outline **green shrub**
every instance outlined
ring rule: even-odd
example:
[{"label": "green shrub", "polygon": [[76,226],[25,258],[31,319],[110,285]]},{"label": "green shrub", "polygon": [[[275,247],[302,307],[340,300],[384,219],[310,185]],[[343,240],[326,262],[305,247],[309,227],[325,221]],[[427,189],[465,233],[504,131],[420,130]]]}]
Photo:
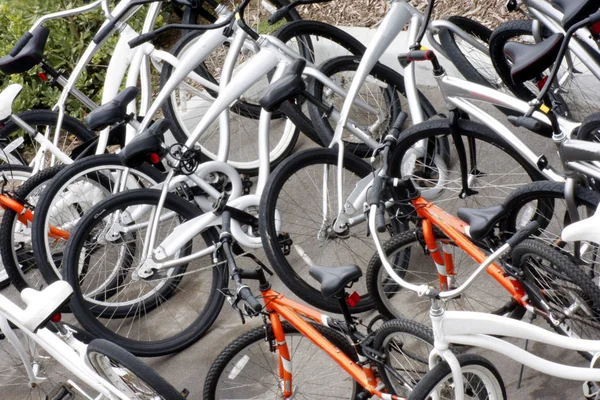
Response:
[{"label": "green shrub", "polygon": [[[62,19],[50,21],[45,24],[51,31],[45,50],[45,60],[56,69],[62,69],[70,73],[105,19],[100,8],[90,12]],[[7,55],[14,44],[33,24],[39,17],[52,12],[74,8],[84,4],[82,0],[0,0],[0,55]],[[20,83],[25,89],[14,104],[13,111],[18,112],[31,109],[52,108],[59,99],[61,89],[52,87],[40,79],[37,74],[41,70],[37,68],[24,74],[7,76],[0,73],[0,90],[13,83]],[[118,35],[113,35],[93,58],[90,64],[81,75],[76,87],[96,102],[100,103],[105,73],[114,47],[118,39]],[[67,103],[67,112],[77,118],[82,118],[88,111],[75,99],[71,97]],[[143,23],[144,10],[140,10],[129,22],[139,32]],[[160,16],[158,23],[163,20]]]}]

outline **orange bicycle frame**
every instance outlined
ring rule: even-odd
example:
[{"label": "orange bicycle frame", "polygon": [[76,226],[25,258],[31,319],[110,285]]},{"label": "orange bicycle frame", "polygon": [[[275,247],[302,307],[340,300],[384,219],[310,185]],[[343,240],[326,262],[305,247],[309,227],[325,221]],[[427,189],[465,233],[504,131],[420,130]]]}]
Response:
[{"label": "orange bicycle frame", "polygon": [[308,307],[287,298],[282,294],[269,289],[261,292],[265,303],[265,309],[269,315],[279,357],[279,373],[283,383],[284,398],[286,399],[292,396],[292,362],[281,322],[281,317],[287,321],[312,342],[324,351],[361,386],[370,393],[381,398],[399,400],[404,398],[384,393],[377,389],[379,382],[368,362],[361,362],[361,367],[325,338],[308,322],[304,318],[323,324],[328,317]]},{"label": "orange bicycle frame", "polygon": [[[475,246],[467,236],[466,231],[467,223],[453,216],[422,197],[419,197],[411,201],[417,213],[423,220],[422,227],[426,244],[438,269],[438,273],[440,280],[440,289],[444,289],[445,284],[447,289],[447,278],[455,273],[452,261],[452,257],[442,250],[438,249],[433,232],[433,225],[442,230],[454,243],[472,257],[477,263],[481,264],[487,257],[477,246]],[[503,269],[494,263],[488,267],[486,272],[490,275],[508,291],[517,302],[523,306],[527,305],[525,291],[519,281],[506,276]]]}]

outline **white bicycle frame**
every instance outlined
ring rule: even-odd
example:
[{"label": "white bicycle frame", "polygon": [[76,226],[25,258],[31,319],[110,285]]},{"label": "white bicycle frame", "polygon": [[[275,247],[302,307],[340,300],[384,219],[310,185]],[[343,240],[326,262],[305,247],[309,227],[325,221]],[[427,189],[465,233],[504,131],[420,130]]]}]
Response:
[{"label": "white bicycle frame", "polygon": [[[23,310],[0,293],[0,329],[8,342],[14,347],[26,370],[31,386],[41,382],[46,378],[37,376],[38,370],[29,358],[26,349],[31,347],[32,343],[23,343],[16,334],[14,326],[26,335],[29,340],[33,342],[80,380],[100,394],[96,399],[115,399],[128,400],[128,396],[120,391],[116,387],[96,373],[88,362],[87,355],[87,345],[77,340],[70,331],[65,336],[55,333],[44,327],[38,329],[39,325],[50,318],[55,311],[72,295],[72,289],[69,284],[63,281],[58,281],[39,291],[27,288],[20,294],[27,307]],[[93,398],[86,394],[74,381],[69,383],[88,398]]]},{"label": "white bicycle frame", "polygon": [[[600,340],[587,340],[563,336],[525,322],[485,313],[462,311],[445,311],[442,300],[455,298],[465,291],[473,282],[480,275],[494,262],[511,249],[508,244],[504,244],[484,261],[470,277],[459,288],[439,293],[439,299],[433,299],[430,314],[434,336],[434,347],[429,357],[430,370],[442,361],[448,362],[452,372],[455,389],[455,399],[464,400],[464,389],[462,372],[457,357],[448,349],[451,343],[488,349],[502,354],[533,369],[558,378],[582,381],[600,381],[600,369],[575,367],[546,360],[495,336],[500,336],[526,339],[566,349],[587,352],[600,352]],[[388,260],[376,230],[376,205],[371,207],[369,218],[370,231],[374,233],[374,242],[385,270],[396,283],[408,290],[415,291],[420,296],[426,295],[430,289],[425,285],[417,285],[407,282],[395,272],[393,267]],[[582,240],[575,233],[586,227],[582,222],[571,224],[567,229],[574,233],[569,236],[575,240]]]}]

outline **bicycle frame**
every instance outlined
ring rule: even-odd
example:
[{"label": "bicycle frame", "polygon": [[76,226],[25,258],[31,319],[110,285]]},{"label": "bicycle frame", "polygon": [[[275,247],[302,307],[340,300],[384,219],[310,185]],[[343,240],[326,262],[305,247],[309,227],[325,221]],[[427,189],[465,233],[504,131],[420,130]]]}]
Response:
[{"label": "bicycle frame", "polygon": [[[0,293],[0,329],[6,338],[15,349],[26,370],[31,384],[39,383],[41,378],[37,376],[25,349],[31,344],[22,343],[14,331],[15,327],[26,334],[28,338],[55,359],[75,376],[107,399],[120,399],[125,400],[129,398],[110,383],[98,375],[87,362],[87,346],[73,337],[72,333],[63,339],[46,328],[40,328],[33,332],[31,327],[47,318],[46,312],[60,306],[72,292],[70,286],[64,282],[59,282],[49,286],[45,290],[40,292],[28,289],[22,293],[23,298],[34,298],[34,302],[29,300],[27,308],[23,310]],[[77,385],[72,385],[81,391]]]},{"label": "bicycle frame", "polygon": [[281,322],[281,318],[286,320],[313,343],[328,354],[334,360],[357,382],[370,393],[382,399],[402,399],[397,396],[384,393],[377,389],[379,382],[375,375],[371,366],[367,361],[366,357],[359,355],[360,366],[339,350],[304,319],[308,319],[320,324],[328,326],[327,322],[331,317],[320,313],[308,307],[286,298],[281,294],[271,289],[261,291],[265,304],[265,311],[268,313],[276,343],[276,347],[281,361],[280,363],[279,376],[283,383],[285,400],[293,395],[292,390],[293,386],[292,361]]}]

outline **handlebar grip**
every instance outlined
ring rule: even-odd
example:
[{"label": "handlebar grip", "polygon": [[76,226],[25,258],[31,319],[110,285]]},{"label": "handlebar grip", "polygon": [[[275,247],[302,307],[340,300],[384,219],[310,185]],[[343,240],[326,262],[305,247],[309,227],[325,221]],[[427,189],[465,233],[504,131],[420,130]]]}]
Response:
[{"label": "handlebar grip", "polygon": [[376,228],[379,233],[383,233],[386,231],[385,212],[385,205],[381,203],[380,203],[377,208],[376,212],[376,216],[375,220]]},{"label": "handlebar grip", "polygon": [[247,303],[254,312],[258,313],[262,310],[262,306],[260,302],[254,297],[251,291],[248,287],[244,286],[239,291],[239,295],[241,299]]},{"label": "handlebar grip", "polygon": [[431,50],[410,50],[406,55],[406,59],[409,61],[430,61],[434,59],[435,57],[435,53]]},{"label": "handlebar grip", "polygon": [[115,25],[116,25],[114,21],[110,21],[105,27],[101,29],[99,33],[94,37],[93,42],[96,44],[100,44],[112,31],[115,27]]},{"label": "handlebar grip", "polygon": [[385,180],[384,178],[377,175],[374,179],[371,187],[368,193],[367,201],[370,206],[375,205],[379,205],[381,198],[381,194],[383,190],[384,186]]},{"label": "handlebar grip", "polygon": [[402,111],[401,111],[398,116],[394,122],[392,127],[390,131],[390,134],[397,140],[402,130],[402,127],[408,118],[408,114],[406,112]]},{"label": "handlebar grip", "polygon": [[288,6],[284,6],[273,13],[268,19],[268,24],[272,25],[278,22],[282,19],[287,15],[289,11],[289,7]]},{"label": "handlebar grip", "polygon": [[27,32],[23,35],[22,35],[10,51],[9,54],[12,58],[13,57],[17,56],[20,51],[27,45],[33,36],[31,32]]},{"label": "handlebar grip", "polygon": [[513,248],[520,243],[539,230],[540,226],[537,221],[532,221],[523,228],[521,229],[514,235],[505,242],[512,248]]},{"label": "handlebar grip", "polygon": [[153,39],[157,36],[155,32],[147,32],[149,33],[142,34],[128,42],[129,45],[132,49],[139,46],[140,45]]},{"label": "handlebar grip", "polygon": [[520,117],[514,116],[508,116],[508,120],[515,126],[522,127],[535,132],[541,130],[543,126],[542,122],[535,119],[531,117],[519,116]]}]

